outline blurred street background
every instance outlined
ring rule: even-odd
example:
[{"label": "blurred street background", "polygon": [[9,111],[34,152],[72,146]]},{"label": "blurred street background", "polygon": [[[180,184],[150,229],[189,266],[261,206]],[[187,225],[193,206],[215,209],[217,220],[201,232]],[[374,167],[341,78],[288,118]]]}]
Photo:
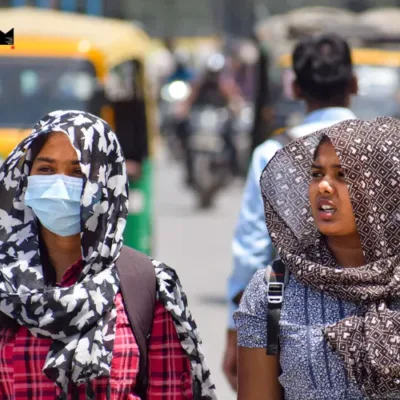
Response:
[{"label": "blurred street background", "polygon": [[130,184],[130,206],[125,243],[170,265],[178,271],[203,338],[206,354],[222,400],[232,400],[236,397],[224,377],[221,369],[227,325],[226,285],[232,266],[231,242],[239,212],[243,188],[253,150],[270,137],[301,123],[305,115],[304,103],[294,98],[291,88],[293,77],[290,54],[295,43],[303,36],[319,32],[339,32],[349,41],[360,88],[351,108],[359,118],[368,119],[383,115],[400,117],[400,0],[55,0],[0,0],[0,157],[4,159],[31,130],[34,123],[49,112],[58,109],[80,109],[99,115],[109,123],[118,135],[126,158]]},{"label": "blurred street background", "polygon": [[204,347],[211,370],[218,385],[218,391],[221,399],[228,400],[235,399],[234,393],[224,379],[221,367],[224,348],[227,317],[225,296],[226,280],[231,268],[231,238],[239,208],[242,188],[239,184],[232,186],[223,194],[219,200],[218,208],[205,212],[196,211],[193,207],[193,198],[181,184],[181,171],[177,166],[169,163],[165,152],[161,152],[157,160],[155,194],[155,216],[156,220],[155,239],[155,257],[176,269],[179,273],[184,288],[188,296],[189,304],[198,324],[200,332],[204,342]]}]

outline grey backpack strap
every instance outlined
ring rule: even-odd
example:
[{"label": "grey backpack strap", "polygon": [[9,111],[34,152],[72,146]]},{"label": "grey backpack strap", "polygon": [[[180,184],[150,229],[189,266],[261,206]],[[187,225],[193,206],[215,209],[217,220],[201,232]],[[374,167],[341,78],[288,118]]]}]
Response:
[{"label": "grey backpack strap", "polygon": [[139,348],[140,355],[139,368],[139,373],[136,382],[136,390],[141,399],[146,399],[147,386],[148,380],[148,339],[152,329],[156,298],[156,281],[155,270],[150,258],[143,254],[128,247],[124,246],[118,259],[116,265],[120,279],[122,296],[128,317]]},{"label": "grey backpack strap", "polygon": [[281,260],[277,260],[271,265],[266,268],[264,280],[268,287],[267,328],[267,355],[275,355],[278,353],[279,345],[279,337],[280,331],[279,324],[282,305],[284,293],[284,289],[289,280],[289,272]]}]

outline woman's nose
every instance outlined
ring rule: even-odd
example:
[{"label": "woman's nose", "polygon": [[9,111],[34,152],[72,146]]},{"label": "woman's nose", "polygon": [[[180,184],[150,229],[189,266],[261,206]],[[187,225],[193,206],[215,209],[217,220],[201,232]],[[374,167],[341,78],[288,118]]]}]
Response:
[{"label": "woman's nose", "polygon": [[319,189],[320,193],[325,193],[332,194],[334,193],[334,189],[330,182],[326,179],[325,179],[321,181],[319,185]]}]

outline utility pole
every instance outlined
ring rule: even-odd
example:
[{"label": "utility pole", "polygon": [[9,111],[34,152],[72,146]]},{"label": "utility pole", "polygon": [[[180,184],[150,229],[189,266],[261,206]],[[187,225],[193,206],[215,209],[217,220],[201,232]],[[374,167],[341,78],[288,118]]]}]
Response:
[{"label": "utility pole", "polygon": [[228,36],[239,37],[250,37],[252,34],[255,22],[254,13],[255,5],[254,0],[223,0],[223,23],[224,31]]}]

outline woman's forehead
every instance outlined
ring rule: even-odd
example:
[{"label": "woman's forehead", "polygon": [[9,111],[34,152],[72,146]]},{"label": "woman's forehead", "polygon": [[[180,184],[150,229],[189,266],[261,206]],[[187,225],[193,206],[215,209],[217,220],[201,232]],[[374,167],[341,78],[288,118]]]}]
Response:
[{"label": "woman's forehead", "polygon": [[57,140],[69,140],[67,133],[66,133],[62,131],[53,131],[48,134],[48,139]]},{"label": "woman's forehead", "polygon": [[52,158],[59,159],[70,158],[77,159],[77,153],[70,140],[67,134],[63,132],[56,132],[58,131],[49,133],[45,141],[38,154],[38,156],[44,154],[48,154],[52,156]]},{"label": "woman's forehead", "polygon": [[317,163],[328,164],[334,163],[335,165],[339,165],[341,164],[339,158],[333,145],[330,141],[325,141],[319,146],[315,159],[316,164]]}]

